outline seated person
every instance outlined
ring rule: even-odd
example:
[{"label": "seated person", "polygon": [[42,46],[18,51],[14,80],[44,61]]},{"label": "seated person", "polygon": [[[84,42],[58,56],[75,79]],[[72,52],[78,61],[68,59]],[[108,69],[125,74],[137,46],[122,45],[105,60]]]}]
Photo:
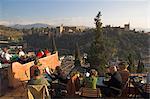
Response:
[{"label": "seated person", "polygon": [[85,80],[85,87],[89,88],[96,89],[97,79],[97,71],[95,69],[91,69],[89,77],[88,76]]},{"label": "seated person", "polygon": [[50,83],[54,80],[56,80],[56,78],[53,74],[51,70],[51,69],[48,68],[50,67],[46,67],[44,72],[44,76],[48,81]]},{"label": "seated person", "polygon": [[127,65],[125,62],[122,62],[118,64],[119,70],[120,76],[121,74],[123,84],[125,84],[128,80],[130,73],[127,69],[128,66]]},{"label": "seated person", "polygon": [[36,57],[41,58],[44,56],[44,52],[41,50],[39,50],[39,53],[38,51]]},{"label": "seated person", "polygon": [[44,50],[44,55],[47,56],[51,55],[51,54],[47,48]]},{"label": "seated person", "polygon": [[2,64],[6,64],[10,62],[0,56],[0,60]]},{"label": "seated person", "polygon": [[60,67],[61,66],[57,66],[55,71],[54,75],[56,78],[57,79],[61,82],[66,84],[68,80],[67,81],[67,77],[66,77],[64,72],[63,71]]},{"label": "seated person", "polygon": [[150,73],[148,73],[146,79],[147,79],[146,83],[142,86],[143,91],[142,96],[145,96],[143,97],[149,99],[150,97]]},{"label": "seated person", "polygon": [[78,72],[73,72],[71,75],[71,77],[68,82],[67,85],[67,92],[69,96],[74,97],[75,95],[75,93],[77,90],[78,92],[80,88],[80,84],[79,77],[80,76]]},{"label": "seated person", "polygon": [[40,74],[40,70],[38,68],[34,70],[34,77],[27,83],[30,85],[43,85],[50,86],[50,85],[46,79]]},{"label": "seated person", "polygon": [[[41,65],[38,58],[36,58],[34,62],[34,65],[30,67],[30,78],[33,78],[34,76],[34,71],[35,69],[39,69],[39,65],[40,67]],[[42,73],[42,69],[40,72]]]},{"label": "seated person", "polygon": [[19,58],[19,62],[23,64],[27,63],[28,61],[28,57],[26,56],[22,56]]},{"label": "seated person", "polygon": [[111,77],[109,81],[104,81],[104,84],[108,86],[107,87],[103,87],[101,90],[103,91],[101,92],[105,94],[104,95],[108,96],[113,95],[117,95],[121,94],[122,83],[122,79],[120,74],[121,73],[117,72],[117,70],[116,66],[110,66],[109,68],[109,72],[108,72]]},{"label": "seated person", "polygon": [[19,53],[19,57],[25,56],[25,53],[24,52],[20,47],[19,51],[18,55]]},{"label": "seated person", "polygon": [[5,50],[7,51],[3,52],[1,56],[6,62],[7,64],[7,62],[10,63],[11,61],[12,56],[9,52],[9,50]]},{"label": "seated person", "polygon": [[150,98],[150,84],[147,83],[143,85],[142,88],[143,91],[142,96],[143,96],[148,99]]}]

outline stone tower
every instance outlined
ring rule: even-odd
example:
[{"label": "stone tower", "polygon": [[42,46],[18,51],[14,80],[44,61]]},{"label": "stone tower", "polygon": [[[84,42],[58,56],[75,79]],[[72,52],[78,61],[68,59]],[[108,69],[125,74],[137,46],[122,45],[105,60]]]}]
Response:
[{"label": "stone tower", "polygon": [[129,31],[130,29],[130,23],[126,24],[124,24],[124,29],[125,31]]}]

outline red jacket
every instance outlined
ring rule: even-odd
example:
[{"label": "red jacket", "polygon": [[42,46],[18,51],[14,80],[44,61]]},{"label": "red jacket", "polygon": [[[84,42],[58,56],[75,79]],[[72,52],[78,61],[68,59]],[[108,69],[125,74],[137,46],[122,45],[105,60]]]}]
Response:
[{"label": "red jacket", "polygon": [[49,55],[51,53],[47,50],[45,50],[44,53],[45,55]]},{"label": "red jacket", "polygon": [[44,53],[41,51],[39,52],[38,52],[36,56],[39,58],[43,57]]}]

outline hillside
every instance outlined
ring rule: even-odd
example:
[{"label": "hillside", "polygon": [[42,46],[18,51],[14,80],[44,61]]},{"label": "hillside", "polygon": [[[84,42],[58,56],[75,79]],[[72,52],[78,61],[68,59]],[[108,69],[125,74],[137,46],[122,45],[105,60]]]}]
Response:
[{"label": "hillside", "polygon": [[18,41],[22,40],[23,35],[22,31],[21,31],[17,29],[12,28],[1,25],[0,26],[0,34],[1,38],[0,39],[3,40],[3,39],[13,41]]},{"label": "hillside", "polygon": [[[125,31],[121,29],[113,27],[105,27],[103,28],[105,36],[113,43],[114,43],[116,48],[117,52],[115,56],[117,56],[121,58],[126,58],[130,52],[131,53],[132,53],[137,60],[140,55],[145,56],[149,55],[149,46],[148,46],[150,42],[149,39],[150,35],[139,32],[133,31]],[[30,29],[23,30],[17,29],[12,28],[0,25],[0,31],[1,39],[5,37],[8,40],[20,42],[22,39],[26,41],[29,47],[34,48],[47,48],[51,49],[52,48],[51,35],[46,34],[42,32],[35,31],[36,27],[34,30]],[[59,51],[60,55],[69,54],[74,54],[75,43],[78,42],[80,47],[81,53],[86,52],[90,51],[89,50],[90,45],[93,40],[94,34],[94,29],[91,29],[85,32],[69,34],[69,33],[62,34],[61,36],[57,36],[55,37],[56,45]],[[45,33],[51,29],[46,28],[43,28]],[[34,32],[31,34],[27,32],[31,32],[32,31]],[[52,33],[50,34],[55,34],[53,33]],[[42,33],[44,34],[41,34]]]},{"label": "hillside", "polygon": [[[126,58],[129,53],[132,53],[136,59],[138,58],[140,54],[144,56],[148,54],[148,46],[149,42],[148,40],[150,36],[147,34],[142,33],[133,31],[125,31],[120,29],[112,28],[104,28],[104,32],[105,36],[109,38],[112,41],[110,42],[114,42],[115,45],[117,50],[116,56],[118,56],[121,58]],[[61,35],[63,36],[57,37],[55,38],[57,47],[60,51],[60,54],[64,54],[65,52],[71,54],[69,53],[73,54],[75,46],[75,43],[78,42],[80,47],[81,52],[88,52],[90,45],[93,40],[94,34],[94,30],[92,29],[90,30],[82,33],[68,34],[70,33]],[[51,38],[50,38],[46,35],[40,35],[40,36],[37,34],[33,34],[29,36],[25,36],[24,38],[28,43],[29,45],[37,48],[42,47],[40,48],[45,48],[47,47],[51,49],[52,47]]]}]

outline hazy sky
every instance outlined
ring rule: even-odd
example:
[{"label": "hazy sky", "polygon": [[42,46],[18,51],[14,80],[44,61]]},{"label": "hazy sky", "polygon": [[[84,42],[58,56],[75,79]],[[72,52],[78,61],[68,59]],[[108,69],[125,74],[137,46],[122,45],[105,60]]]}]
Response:
[{"label": "hazy sky", "polygon": [[142,28],[150,28],[150,0],[0,0],[0,24],[7,24],[5,25],[12,24],[21,24],[42,23],[46,23],[52,25],[58,25],[62,24],[67,25],[79,25],[90,26],[94,26],[94,18],[98,12],[99,11],[103,12],[102,13],[102,19],[103,25],[107,25],[109,24],[115,26],[123,26],[123,24],[130,22],[131,26],[131,27]]}]

